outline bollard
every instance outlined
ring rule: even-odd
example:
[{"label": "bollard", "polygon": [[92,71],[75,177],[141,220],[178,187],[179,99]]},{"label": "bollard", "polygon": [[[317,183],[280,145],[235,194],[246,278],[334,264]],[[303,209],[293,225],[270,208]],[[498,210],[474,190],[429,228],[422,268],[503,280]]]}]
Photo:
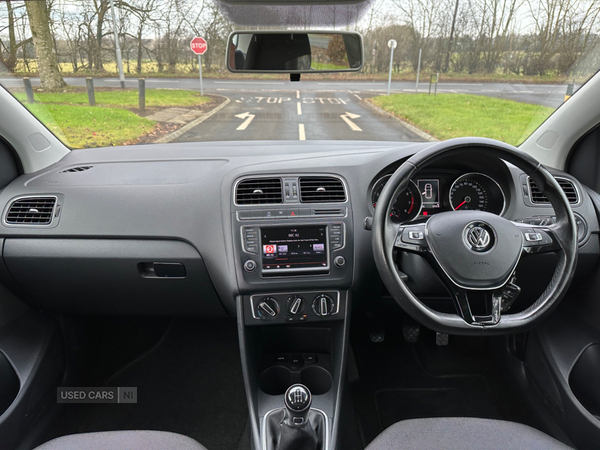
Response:
[{"label": "bollard", "polygon": [[145,92],[145,80],[144,78],[140,78],[139,80],[138,78],[139,94],[139,108],[141,111],[145,111],[145,97],[146,99]]},{"label": "bollard", "polygon": [[87,76],[86,80],[86,84],[88,99],[90,106],[94,106],[96,105],[95,98],[94,87],[93,78]]},{"label": "bollard", "polygon": [[434,79],[434,75],[432,74],[430,74],[429,87],[428,95],[431,95],[432,85],[434,84],[433,77]]},{"label": "bollard", "polygon": [[22,79],[24,80],[23,81],[27,97],[27,102],[30,103],[34,103],[34,96],[30,78],[26,77]]},{"label": "bollard", "polygon": [[566,94],[564,98],[564,101],[566,101],[573,95],[574,87],[574,83],[569,83],[567,87]]}]

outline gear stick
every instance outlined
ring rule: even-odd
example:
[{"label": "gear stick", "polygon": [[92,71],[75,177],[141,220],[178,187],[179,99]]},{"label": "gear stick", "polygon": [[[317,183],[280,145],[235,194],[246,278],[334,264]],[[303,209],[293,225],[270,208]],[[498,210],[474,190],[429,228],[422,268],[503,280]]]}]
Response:
[{"label": "gear stick", "polygon": [[286,420],[290,426],[300,426],[307,422],[311,404],[312,402],[312,396],[308,388],[301,384],[295,384],[288,388],[285,394],[284,402],[286,409]]},{"label": "gear stick", "polygon": [[308,388],[301,384],[296,384],[289,387],[284,396],[284,402],[285,408],[275,411],[267,417],[266,434],[267,450],[323,450],[325,438],[324,432],[325,428],[324,418],[321,412],[311,410],[312,396]]}]

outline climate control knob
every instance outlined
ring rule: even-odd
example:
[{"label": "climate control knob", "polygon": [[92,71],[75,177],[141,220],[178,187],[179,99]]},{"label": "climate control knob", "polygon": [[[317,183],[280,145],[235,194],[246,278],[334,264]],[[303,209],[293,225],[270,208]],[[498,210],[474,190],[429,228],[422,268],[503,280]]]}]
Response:
[{"label": "climate control knob", "polygon": [[300,314],[304,311],[305,305],[305,301],[303,297],[299,295],[295,295],[288,298],[287,303],[287,307],[288,311],[291,315],[295,315]]},{"label": "climate control knob", "polygon": [[257,307],[257,313],[260,318],[267,321],[275,319],[279,314],[279,305],[276,300],[270,297],[264,297],[259,303]]},{"label": "climate control knob", "polygon": [[325,317],[329,316],[335,312],[335,303],[329,295],[325,294],[320,294],[314,298],[312,305],[313,313],[319,317]]}]

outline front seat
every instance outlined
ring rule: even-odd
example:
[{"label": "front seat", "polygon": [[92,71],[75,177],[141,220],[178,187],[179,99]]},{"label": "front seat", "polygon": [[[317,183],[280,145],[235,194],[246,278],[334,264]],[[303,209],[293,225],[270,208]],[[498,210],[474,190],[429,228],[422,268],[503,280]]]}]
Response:
[{"label": "front seat", "polygon": [[571,448],[538,430],[525,425],[507,421],[475,418],[431,418],[427,419],[415,419],[402,421],[395,424],[386,429],[367,446],[366,450],[471,450],[480,449],[509,450],[566,450]]},{"label": "front seat", "polygon": [[193,439],[183,435],[169,432],[157,431],[149,431],[136,430],[132,431],[111,431],[87,433],[68,435],[51,440],[34,449],[35,450],[206,450],[206,448]]}]

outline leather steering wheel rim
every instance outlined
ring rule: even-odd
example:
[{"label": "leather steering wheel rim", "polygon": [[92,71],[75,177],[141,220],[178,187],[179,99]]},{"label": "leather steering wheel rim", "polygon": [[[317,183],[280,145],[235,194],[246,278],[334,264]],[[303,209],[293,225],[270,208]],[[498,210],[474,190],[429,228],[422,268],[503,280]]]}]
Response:
[{"label": "leather steering wheel rim", "polygon": [[[459,138],[436,143],[415,154],[403,163],[391,176],[381,193],[378,202],[381,207],[375,209],[372,228],[372,243],[375,262],[384,284],[392,296],[402,309],[418,322],[427,327],[436,331],[452,334],[471,335],[491,335],[510,334],[525,331],[533,327],[556,307],[567,291],[575,271],[578,247],[576,222],[568,200],[560,186],[550,172],[531,156],[510,145],[490,139],[480,138]],[[521,312],[501,315],[498,322],[493,324],[468,323],[460,315],[439,312],[430,308],[421,302],[406,285],[396,265],[394,243],[399,228],[389,220],[388,210],[392,199],[407,188],[410,179],[423,167],[439,159],[455,154],[467,155],[481,153],[497,157],[518,167],[534,180],[539,188],[548,198],[555,211],[556,221],[547,231],[551,232],[558,246],[558,261],[551,282],[539,298],[529,307]]]}]

